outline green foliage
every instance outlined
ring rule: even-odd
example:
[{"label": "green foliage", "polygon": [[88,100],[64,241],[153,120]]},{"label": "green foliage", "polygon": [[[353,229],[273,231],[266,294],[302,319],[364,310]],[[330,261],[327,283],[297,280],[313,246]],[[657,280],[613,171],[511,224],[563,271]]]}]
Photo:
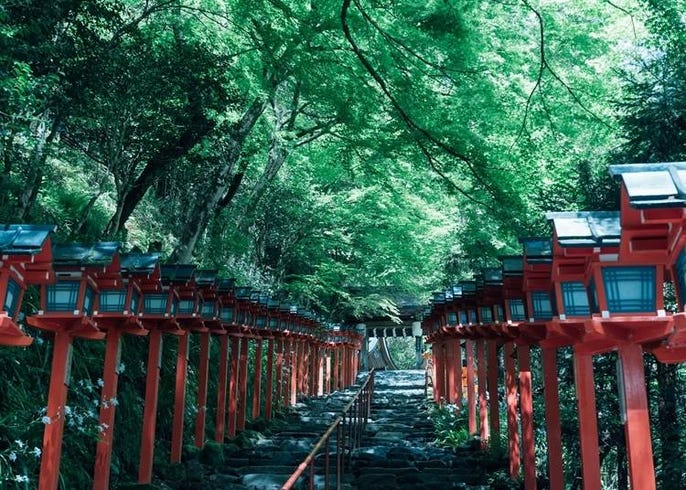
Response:
[{"label": "green foliage", "polygon": [[465,415],[461,413],[456,405],[446,404],[432,406],[429,412],[429,417],[433,425],[437,443],[449,447],[456,448],[464,445],[471,438],[466,430],[467,422]]}]

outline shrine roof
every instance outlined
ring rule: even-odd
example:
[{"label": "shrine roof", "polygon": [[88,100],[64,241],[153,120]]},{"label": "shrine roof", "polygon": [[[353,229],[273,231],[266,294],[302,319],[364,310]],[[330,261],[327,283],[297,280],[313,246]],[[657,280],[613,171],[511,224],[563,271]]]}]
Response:
[{"label": "shrine roof", "polygon": [[56,230],[56,225],[12,224],[0,224],[0,254],[7,255],[32,255],[40,253],[45,242],[50,234]]},{"label": "shrine roof", "polygon": [[190,264],[165,264],[161,266],[161,278],[163,283],[186,283],[190,281],[196,268],[196,265]]},{"label": "shrine roof", "polygon": [[619,211],[596,211],[592,212],[584,211],[582,212],[554,212],[546,213],[546,218],[552,222],[560,247],[582,247],[619,246],[621,234],[620,215]]},{"label": "shrine roof", "polygon": [[216,285],[218,272],[217,270],[198,269],[200,270],[195,270],[193,275],[195,282],[198,286],[212,286]]},{"label": "shrine roof", "polygon": [[552,248],[552,239],[549,237],[526,237],[518,239],[523,246],[525,256],[528,263],[542,263],[551,262],[553,253]]},{"label": "shrine roof", "polygon": [[610,172],[614,177],[621,178],[628,193],[630,204],[634,207],[641,208],[664,207],[686,207],[686,162],[668,162],[666,163],[647,163],[616,165],[610,166]]},{"label": "shrine roof", "polygon": [[235,278],[221,278],[217,280],[217,291],[221,293],[226,293],[230,291],[234,288],[236,280]]},{"label": "shrine roof", "polygon": [[97,242],[91,245],[86,245],[77,243],[61,245],[53,245],[52,253],[54,265],[60,265],[99,266],[111,264],[114,256],[118,251],[120,246],[120,242]]},{"label": "shrine roof", "polygon": [[502,262],[502,269],[503,275],[522,275],[524,268],[523,260],[523,256],[519,255],[515,256],[501,256],[500,259]]}]

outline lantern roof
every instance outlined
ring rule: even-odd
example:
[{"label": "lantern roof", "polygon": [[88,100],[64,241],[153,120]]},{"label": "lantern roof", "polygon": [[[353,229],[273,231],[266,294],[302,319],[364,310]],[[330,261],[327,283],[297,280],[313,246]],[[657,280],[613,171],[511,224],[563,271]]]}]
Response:
[{"label": "lantern roof", "polygon": [[217,278],[217,291],[221,293],[226,293],[230,292],[234,288],[236,280],[235,278]]},{"label": "lantern roof", "polygon": [[523,256],[519,255],[514,256],[501,256],[500,258],[502,262],[502,270],[503,276],[508,275],[522,275],[524,268],[523,260]]},{"label": "lantern roof", "polygon": [[501,268],[494,267],[482,268],[482,273],[484,280],[485,285],[502,285],[503,279],[503,272]]},{"label": "lantern roof", "polygon": [[51,233],[57,229],[55,225],[10,224],[0,224],[0,254],[7,255],[34,255],[40,253],[43,246]]},{"label": "lantern roof", "polygon": [[476,294],[477,285],[476,281],[460,281],[459,283],[462,288],[462,295],[465,296],[472,296]]},{"label": "lantern roof", "polygon": [[552,212],[546,213],[546,219],[552,221],[559,245],[563,247],[598,247],[619,246],[621,235],[620,211],[583,211],[581,212]]},{"label": "lantern roof", "polygon": [[67,266],[71,265],[86,266],[101,266],[111,264],[114,257],[118,251],[120,246],[120,242],[97,242],[91,245],[86,245],[77,243],[62,245],[53,245],[53,261],[56,266]]},{"label": "lantern roof", "polygon": [[194,272],[197,266],[192,264],[165,264],[161,266],[161,277],[163,283],[185,284],[191,281]]},{"label": "lantern roof", "polygon": [[668,162],[666,163],[648,163],[617,165],[610,166],[610,174],[622,179],[632,206],[637,208],[666,207],[686,207],[686,162]]},{"label": "lantern roof", "polygon": [[198,286],[202,286],[206,287],[209,286],[213,286],[216,284],[218,271],[216,270],[200,269],[194,271],[193,275],[195,282]]},{"label": "lantern roof", "polygon": [[135,274],[141,274],[150,275],[154,273],[159,261],[160,253],[130,253],[128,254],[122,254],[120,257],[122,273]]},{"label": "lantern roof", "polygon": [[552,239],[549,237],[525,237],[519,238],[519,242],[523,245],[524,253],[527,262],[530,263],[551,262],[553,253],[552,248]]},{"label": "lantern roof", "polygon": [[252,288],[250,287],[237,287],[235,290],[235,295],[237,299],[248,300],[250,299]]}]

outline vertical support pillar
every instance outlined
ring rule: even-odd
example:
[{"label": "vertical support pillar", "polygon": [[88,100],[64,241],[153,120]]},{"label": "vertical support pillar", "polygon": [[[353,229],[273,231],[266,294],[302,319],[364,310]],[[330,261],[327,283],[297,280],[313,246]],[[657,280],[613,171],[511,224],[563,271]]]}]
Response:
[{"label": "vertical support pillar", "polygon": [[532,380],[530,361],[530,345],[518,345],[517,350],[519,370],[520,407],[521,415],[522,447],[524,471],[524,482],[526,490],[536,490],[536,483],[535,449],[534,440],[533,413]]},{"label": "vertical support pillar", "polygon": [[204,447],[205,437],[205,429],[207,406],[207,399],[209,372],[210,336],[210,332],[202,332],[200,335],[200,352],[198,382],[198,393],[196,405],[197,409],[195,424],[194,438],[196,447],[200,448]]},{"label": "vertical support pillar", "polygon": [[517,405],[517,381],[515,376],[514,345],[511,341],[504,344],[503,354],[505,369],[505,376],[507,411],[508,443],[509,465],[510,476],[514,479],[518,477],[520,469],[519,434],[518,428]]},{"label": "vertical support pillar", "polygon": [[325,353],[322,347],[318,348],[317,363],[317,396],[323,396],[325,391],[324,386],[325,386],[324,365]]},{"label": "vertical support pillar", "polygon": [[265,419],[269,421],[272,417],[273,402],[274,382],[274,358],[275,342],[273,338],[269,338],[267,346],[267,361],[266,378],[265,401]]},{"label": "vertical support pillar", "polygon": [[445,351],[446,357],[445,361],[446,373],[445,379],[446,389],[446,401],[452,404],[457,402],[457,394],[458,374],[460,367],[456,359],[456,351],[455,346],[458,341],[457,339],[449,339],[445,344]]},{"label": "vertical support pillar", "polygon": [[186,332],[178,337],[178,342],[177,357],[175,379],[175,388],[174,409],[172,425],[172,438],[170,454],[170,461],[173,463],[180,463],[182,455],[183,435],[187,373],[188,354],[189,340],[190,334]]},{"label": "vertical support pillar", "polygon": [[283,369],[283,365],[285,361],[284,356],[284,342],[280,337],[276,341],[276,370],[275,401],[277,407],[283,406],[283,393],[285,392],[284,388]]},{"label": "vertical support pillar", "polygon": [[220,335],[220,354],[218,380],[217,399],[217,407],[215,421],[215,442],[221,443],[224,441],[225,429],[226,409],[228,358],[228,349],[229,339],[228,335]]},{"label": "vertical support pillar", "polygon": [[64,408],[66,404],[68,386],[70,381],[70,376],[72,352],[72,339],[69,333],[64,330],[58,330],[54,335],[52,364],[48,398],[47,415],[50,419],[50,423],[45,424],[39,482],[39,490],[48,490],[57,489],[58,485],[65,415]]},{"label": "vertical support pillar", "polygon": [[457,407],[461,410],[463,405],[463,397],[465,396],[464,389],[466,386],[466,369],[463,368],[463,360],[461,340],[458,340],[455,345],[456,355],[456,367],[458,374],[456,400]]},{"label": "vertical support pillar", "polygon": [[145,401],[144,403],[143,422],[140,456],[138,483],[143,484],[147,484],[151,483],[154,451],[159,384],[162,352],[162,333],[158,328],[152,328],[149,333],[149,347],[147,365]]},{"label": "vertical support pillar", "polygon": [[121,347],[121,330],[112,327],[107,334],[103,376],[103,385],[101,395],[99,422],[101,432],[96,448],[96,457],[93,484],[94,490],[105,490],[109,489],[110,466],[114,433],[115,413],[118,381],[118,366],[120,361]]},{"label": "vertical support pillar", "polygon": [[331,351],[327,345],[327,347],[324,352],[323,362],[324,362],[323,378],[324,386],[324,394],[329,394],[331,391]]},{"label": "vertical support pillar", "polygon": [[240,348],[238,374],[238,397],[236,423],[236,428],[237,432],[245,431],[247,404],[247,386],[248,364],[248,346],[249,338],[243,337],[241,343]]},{"label": "vertical support pillar", "polygon": [[228,410],[227,434],[229,438],[235,437],[237,432],[238,389],[238,373],[240,364],[239,362],[241,337],[232,336],[230,337],[231,345],[231,363],[229,383]]},{"label": "vertical support pillar", "polygon": [[498,390],[498,357],[496,340],[487,341],[488,355],[488,385],[490,409],[489,413],[490,417],[491,443],[496,445],[500,445],[500,428]]},{"label": "vertical support pillar", "polygon": [[483,339],[476,341],[478,369],[478,385],[479,407],[479,416],[480,436],[482,447],[485,447],[490,436],[488,420],[487,380],[486,353],[486,345]]},{"label": "vertical support pillar", "polygon": [[434,342],[432,346],[434,365],[433,388],[434,403],[442,403],[442,399],[444,398],[445,394],[443,390],[445,384],[444,379],[445,370],[444,369],[444,365],[443,344],[440,342]]},{"label": "vertical support pillar", "polygon": [[339,378],[340,370],[340,345],[336,344],[333,350],[333,357],[332,361],[333,367],[332,377],[333,391],[338,391],[340,388],[340,376]]},{"label": "vertical support pillar", "polygon": [[575,385],[577,398],[579,423],[582,475],[584,490],[601,490],[601,485],[598,440],[598,434],[594,380],[593,375],[593,364],[592,355],[586,354],[575,348],[574,354]]},{"label": "vertical support pillar", "polygon": [[546,431],[548,454],[548,467],[550,490],[564,490],[565,486],[562,456],[562,451],[560,417],[560,406],[558,384],[557,355],[556,348],[544,347],[542,351],[543,374],[544,380],[545,412]]},{"label": "vertical support pillar", "polygon": [[619,348],[620,374],[620,397],[623,397],[624,423],[630,483],[631,489],[652,490],[656,489],[650,426],[643,359],[643,348],[639,345],[626,345]]},{"label": "vertical support pillar", "polygon": [[470,435],[475,435],[477,432],[476,407],[475,386],[474,359],[474,341],[466,340],[465,345],[466,343],[467,377],[467,400],[468,422],[468,430]]},{"label": "vertical support pillar", "polygon": [[261,410],[261,389],[262,367],[262,351],[263,339],[259,338],[256,341],[254,367],[254,374],[252,396],[252,404],[251,421],[259,418]]},{"label": "vertical support pillar", "polygon": [[288,384],[289,389],[288,398],[290,405],[293,406],[298,402],[298,371],[300,363],[298,352],[300,343],[295,340],[291,342],[291,367],[290,380]]}]

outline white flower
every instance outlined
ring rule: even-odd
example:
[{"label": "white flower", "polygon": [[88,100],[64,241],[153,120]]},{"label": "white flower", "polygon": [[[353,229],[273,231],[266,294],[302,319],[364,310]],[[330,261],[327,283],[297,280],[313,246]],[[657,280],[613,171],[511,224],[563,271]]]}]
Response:
[{"label": "white flower", "polygon": [[16,453],[13,451],[9,453],[8,457],[11,462],[12,462],[16,461],[17,457]]},{"label": "white flower", "polygon": [[114,397],[110,399],[109,402],[112,406],[118,406],[119,404],[119,403],[116,397]]},{"label": "white flower", "polygon": [[25,443],[23,441],[19,440],[14,440],[15,444],[21,449],[23,449],[25,447]]},{"label": "white flower", "polygon": [[43,416],[41,420],[43,424],[47,425],[51,424],[52,421],[50,417],[46,416]]},{"label": "white flower", "polygon": [[18,482],[22,483],[23,482],[29,482],[29,479],[27,475],[16,475],[15,477],[15,481]]},{"label": "white flower", "polygon": [[100,378],[98,378],[97,383],[97,384],[99,387],[103,387],[104,385],[104,381]]},{"label": "white flower", "polygon": [[43,345],[44,341],[44,339],[40,337],[34,337],[34,339],[37,345]]},{"label": "white flower", "polygon": [[70,416],[72,414],[72,410],[70,406],[65,406],[64,409],[65,415]]},{"label": "white flower", "polygon": [[116,372],[118,373],[116,374],[121,374],[125,371],[125,367],[126,367],[124,363],[120,363],[117,367]]},{"label": "white flower", "polygon": [[32,454],[37,458],[39,458],[41,456],[42,452],[41,448],[37,447],[34,447],[32,451]]}]

